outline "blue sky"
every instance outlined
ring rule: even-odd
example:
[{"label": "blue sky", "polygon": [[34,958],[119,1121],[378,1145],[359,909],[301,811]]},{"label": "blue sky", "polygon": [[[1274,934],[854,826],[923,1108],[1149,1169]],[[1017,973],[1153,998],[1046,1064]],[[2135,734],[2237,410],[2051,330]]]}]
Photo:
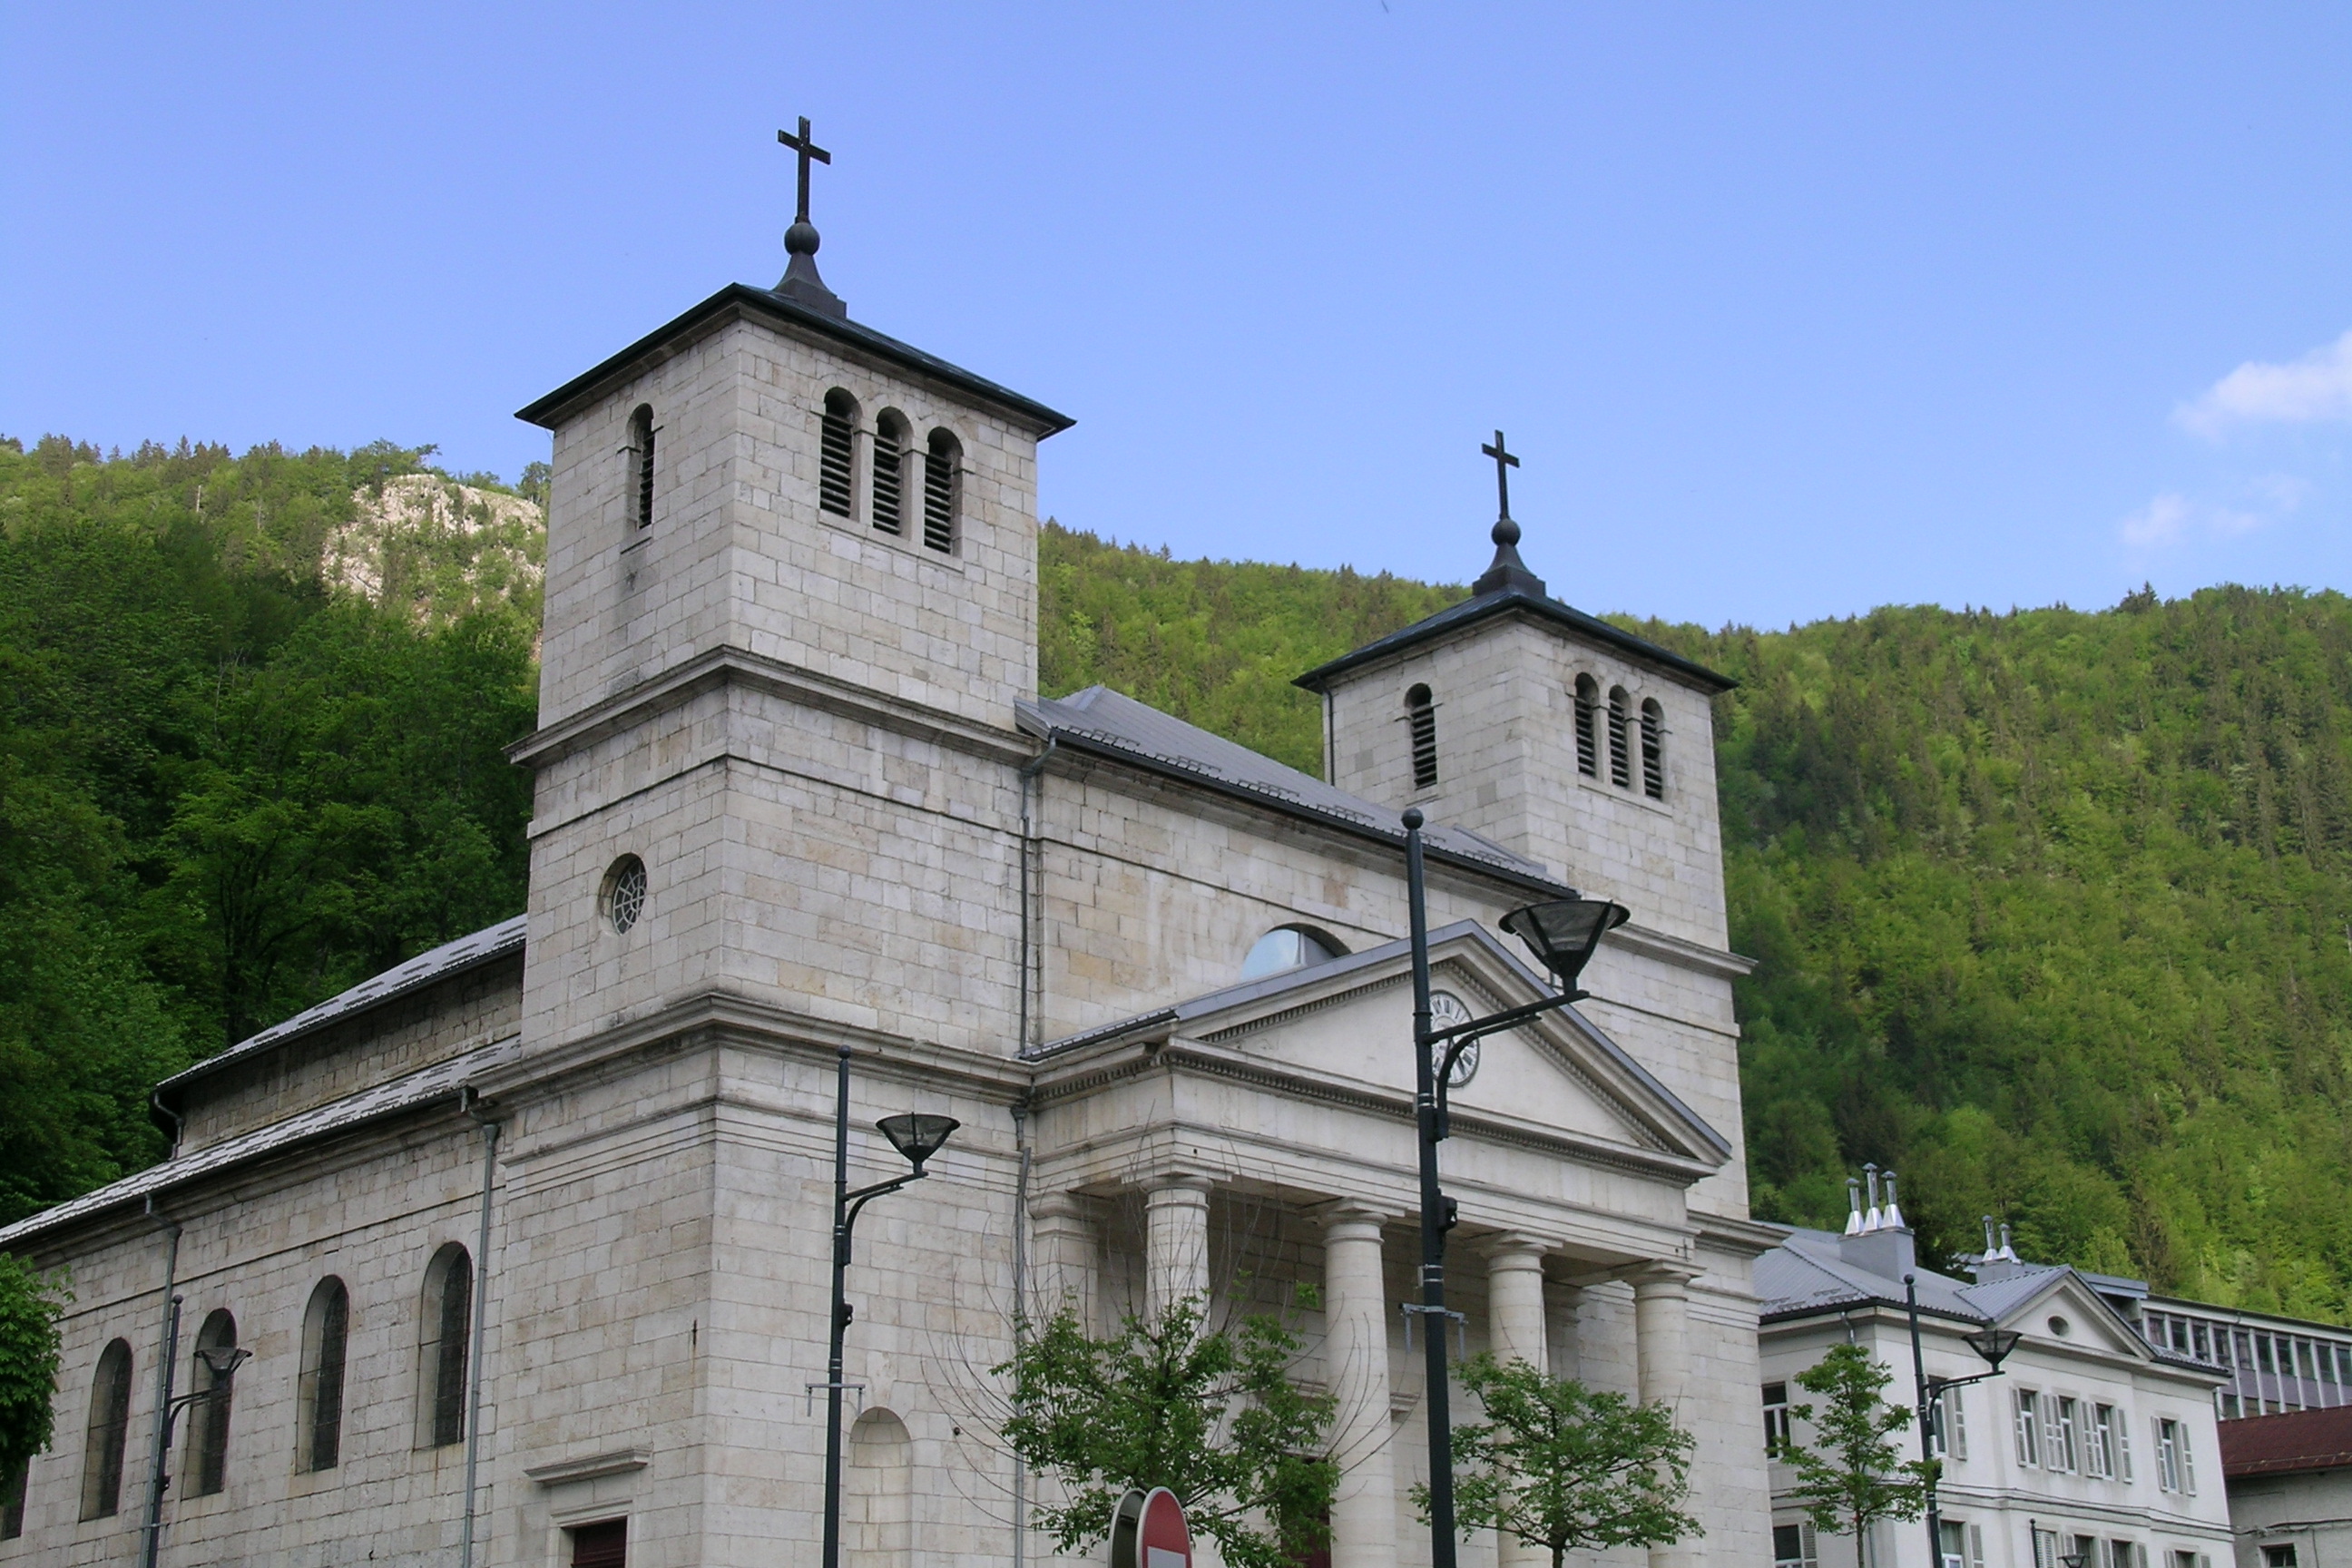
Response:
[{"label": "blue sky", "polygon": [[516,474],[546,443],[510,412],[730,280],[775,280],[793,169],[773,132],[805,112],[836,161],[816,174],[824,273],[857,318],[1063,408],[1080,423],[1044,448],[1042,508],[1072,525],[1175,551],[1464,579],[1484,565],[1493,478],[1477,447],[1499,425],[1525,460],[1512,489],[1530,563],[1579,606],[1769,626],[1896,602],[2105,605],[2146,579],[2169,595],[2218,581],[2352,586],[2352,12],[2341,6],[1436,5],[1415,0],[1243,6],[71,6],[3,3],[9,79],[0,100],[0,431],[98,441],[438,442],[447,465]]}]

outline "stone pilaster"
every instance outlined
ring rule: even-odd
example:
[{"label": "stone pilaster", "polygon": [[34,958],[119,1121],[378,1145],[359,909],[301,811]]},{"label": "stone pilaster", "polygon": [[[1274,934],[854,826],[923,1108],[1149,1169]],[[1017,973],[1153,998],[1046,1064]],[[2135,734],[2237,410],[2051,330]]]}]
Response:
[{"label": "stone pilaster", "polygon": [[1076,1309],[1081,1327],[1094,1332],[1097,1265],[1097,1241],[1093,1221],[1083,1201],[1072,1194],[1045,1194],[1032,1204],[1032,1310],[1040,1320],[1048,1320],[1066,1306]]}]

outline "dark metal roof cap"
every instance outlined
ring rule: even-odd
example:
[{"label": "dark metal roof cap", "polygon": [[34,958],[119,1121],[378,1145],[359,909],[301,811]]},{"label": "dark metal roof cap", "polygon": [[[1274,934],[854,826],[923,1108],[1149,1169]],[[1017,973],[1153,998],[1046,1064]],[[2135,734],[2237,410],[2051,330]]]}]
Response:
[{"label": "dark metal roof cap", "polygon": [[[1474,596],[1297,677],[1293,684],[1320,694],[1339,676],[1420,645],[1451,636],[1488,618],[1520,613],[1577,636],[1597,641],[1710,693],[1733,689],[1739,682],[1611,624],[1545,595],[1542,583],[1518,563],[1515,547],[1502,546],[1490,571],[1479,579]],[[1486,587],[1499,577],[1501,586]]]}]

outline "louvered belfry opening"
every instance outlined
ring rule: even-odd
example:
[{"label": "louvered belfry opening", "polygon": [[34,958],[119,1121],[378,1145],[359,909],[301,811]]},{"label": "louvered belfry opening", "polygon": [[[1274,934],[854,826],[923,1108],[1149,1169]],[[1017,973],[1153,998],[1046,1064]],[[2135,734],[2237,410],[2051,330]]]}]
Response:
[{"label": "louvered belfry opening", "polygon": [[625,1568],[626,1520],[617,1520],[573,1527],[569,1532],[571,1539],[570,1568]]},{"label": "louvered belfry opening", "polygon": [[944,553],[952,552],[955,547],[960,481],[961,445],[950,430],[935,429],[929,436],[924,474],[924,543],[929,549]]},{"label": "louvered belfry opening", "polygon": [[819,495],[821,510],[845,518],[853,513],[855,441],[857,414],[856,403],[846,392],[837,388],[826,393],[821,424]]},{"label": "louvered belfry opening", "polygon": [[1573,724],[1577,767],[1580,775],[1597,778],[1599,773],[1599,753],[1597,731],[1597,711],[1599,701],[1597,683],[1591,675],[1580,675],[1575,681],[1573,701]]},{"label": "louvered belfry opening", "polygon": [[655,456],[656,430],[653,412],[649,405],[640,405],[632,416],[630,443],[634,464],[634,510],[635,525],[640,531],[652,527],[655,487]]},{"label": "louvered belfry opening", "polygon": [[1629,789],[1632,784],[1631,763],[1628,746],[1628,696],[1622,688],[1612,688],[1609,695],[1608,710],[1608,729],[1610,779],[1613,786]]},{"label": "louvered belfry opening", "polygon": [[903,471],[908,428],[901,417],[887,409],[877,418],[872,458],[871,526],[877,531],[896,536],[902,532]]},{"label": "louvered belfry opening", "polygon": [[1406,693],[1406,710],[1415,789],[1433,787],[1438,783],[1437,745],[1433,697],[1427,685],[1415,684]]},{"label": "louvered belfry opening", "polygon": [[1650,798],[1663,800],[1665,792],[1663,759],[1663,715],[1661,707],[1655,700],[1643,700],[1640,709],[1641,752],[1643,794]]}]

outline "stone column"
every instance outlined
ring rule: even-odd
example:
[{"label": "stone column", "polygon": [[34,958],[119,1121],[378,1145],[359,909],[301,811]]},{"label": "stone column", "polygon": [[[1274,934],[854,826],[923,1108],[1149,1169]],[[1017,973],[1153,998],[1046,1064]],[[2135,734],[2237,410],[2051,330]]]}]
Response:
[{"label": "stone column", "polygon": [[[1686,1402],[1683,1397],[1688,1375],[1686,1288],[1695,1272],[1685,1266],[1661,1262],[1626,1272],[1633,1289],[1639,1396],[1645,1403],[1664,1403],[1675,1408],[1678,1420],[1687,1423]],[[1650,1568],[1697,1568],[1702,1560],[1698,1537],[1649,1550]]]},{"label": "stone column", "polygon": [[1388,1322],[1391,1310],[1382,1264],[1381,1214],[1366,1206],[1343,1200],[1322,1207],[1325,1255],[1324,1307],[1326,1379],[1337,1404],[1332,1426],[1334,1453],[1341,1468],[1331,1511],[1333,1568],[1395,1568],[1398,1512],[1392,1454]]},{"label": "stone column", "polygon": [[[1507,1233],[1487,1238],[1483,1247],[1488,1261],[1490,1347],[1499,1361],[1522,1360],[1542,1371],[1548,1367],[1541,1243],[1528,1236]],[[1549,1552],[1526,1544],[1507,1532],[1500,1532],[1496,1542],[1497,1568],[1549,1568]]]},{"label": "stone column", "polygon": [[1032,1203],[1032,1310],[1040,1321],[1049,1320],[1066,1305],[1076,1309],[1082,1329],[1093,1332],[1097,1241],[1091,1218],[1082,1200],[1068,1193],[1046,1194]]},{"label": "stone column", "polygon": [[1188,1296],[1197,1298],[1205,1309],[1209,1284],[1209,1199],[1212,1183],[1205,1175],[1177,1173],[1154,1179],[1148,1190],[1146,1203],[1146,1314],[1155,1321],[1171,1303]]}]

